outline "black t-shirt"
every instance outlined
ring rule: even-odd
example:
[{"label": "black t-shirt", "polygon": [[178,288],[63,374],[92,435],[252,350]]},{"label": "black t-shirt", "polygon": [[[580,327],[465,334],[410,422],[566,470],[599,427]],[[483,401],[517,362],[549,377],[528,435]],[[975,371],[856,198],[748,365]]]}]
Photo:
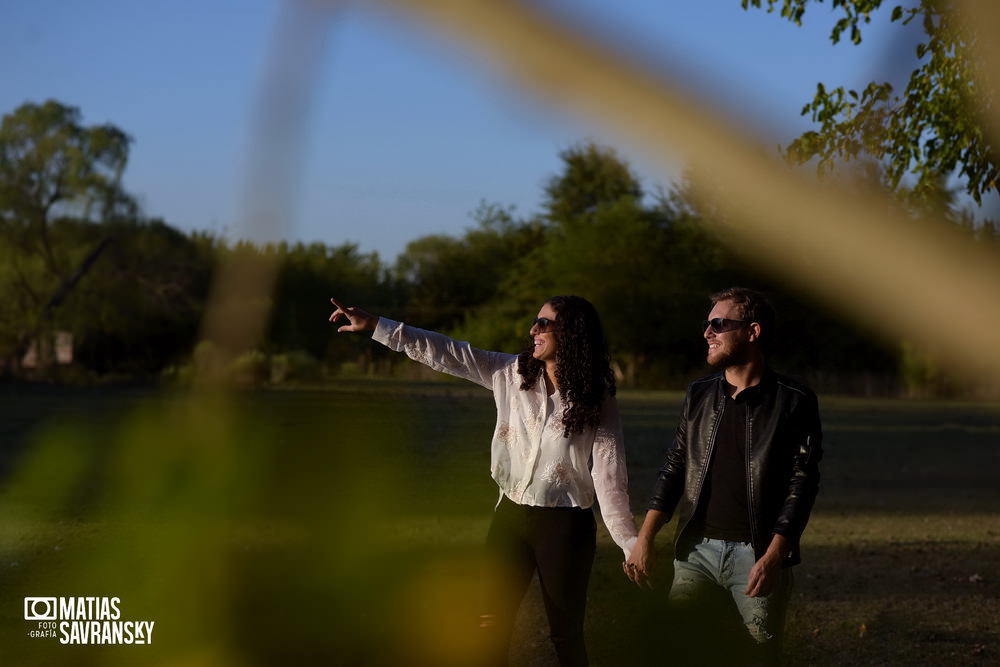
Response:
[{"label": "black t-shirt", "polygon": [[748,473],[748,460],[747,451],[749,435],[748,402],[757,387],[751,387],[740,392],[735,399],[727,397],[717,428],[715,446],[698,509],[696,521],[702,525],[703,537],[749,543],[751,538],[747,483]]}]

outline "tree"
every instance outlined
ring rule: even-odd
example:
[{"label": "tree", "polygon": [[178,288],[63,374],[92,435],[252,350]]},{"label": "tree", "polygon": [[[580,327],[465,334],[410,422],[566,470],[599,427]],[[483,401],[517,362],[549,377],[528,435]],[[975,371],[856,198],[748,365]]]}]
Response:
[{"label": "tree", "polygon": [[[919,23],[926,39],[916,47],[917,68],[913,70],[902,96],[896,95],[890,82],[871,82],[861,91],[831,88],[819,82],[814,99],[801,110],[821,126],[819,130],[804,133],[787,147],[786,157],[795,164],[817,159],[821,173],[831,169],[836,160],[853,160],[870,156],[884,163],[887,186],[898,192],[910,177],[916,182],[905,191],[919,198],[933,197],[944,176],[957,175],[964,181],[966,192],[980,205],[985,194],[998,192],[1000,172],[997,152],[984,132],[981,119],[992,107],[994,92],[986,85],[977,55],[977,43],[994,35],[960,20],[954,3],[931,0],[920,0],[913,6],[894,5],[889,20],[902,26]],[[882,0],[832,0],[832,6],[843,14],[834,26],[829,39],[836,44],[847,33],[854,44],[862,42],[861,26],[870,23],[872,14],[883,7]],[[800,26],[807,6],[823,0],[782,0],[780,15]],[[762,0],[741,0],[743,8],[763,6]],[[779,0],[766,0],[767,11],[774,11]]]},{"label": "tree", "polygon": [[16,363],[29,343],[44,326],[44,322],[91,265],[107,242],[102,238],[89,248],[57,243],[55,221],[69,216],[93,222],[135,216],[136,206],[120,187],[120,178],[128,157],[129,136],[112,125],[83,127],[77,109],[51,100],[41,105],[27,103],[5,117],[0,125],[0,231],[5,239],[3,277],[10,299],[5,306],[0,340],[7,342],[6,353]]},{"label": "tree", "polygon": [[[616,367],[624,384],[633,384],[677,369],[673,362],[681,356],[670,353],[670,336],[677,327],[673,297],[684,283],[685,259],[674,254],[674,219],[666,209],[646,206],[644,188],[627,163],[612,149],[587,141],[562,152],[563,170],[549,179],[545,191],[545,237],[518,261],[501,291],[507,304],[516,303],[521,306],[521,319],[525,308],[537,308],[541,300],[555,294],[578,294],[591,300],[602,315]],[[527,328],[522,318],[519,323],[522,340]]]},{"label": "tree", "polygon": [[564,171],[550,179],[545,189],[545,204],[548,219],[558,225],[570,225],[596,213],[599,208],[615,204],[623,198],[630,198],[638,202],[644,197],[641,183],[625,161],[621,159],[613,149],[589,141],[560,152],[560,157],[564,163]]},{"label": "tree", "polygon": [[[516,221],[510,210],[494,204],[483,203],[473,215],[479,225],[469,229],[460,239],[436,234],[411,241],[396,262],[395,273],[407,292],[406,316],[423,327],[469,336],[468,321],[472,312],[497,297],[507,298],[503,291],[505,279],[524,254],[537,244],[540,234],[537,225]],[[498,341],[491,335],[488,341],[477,337],[477,343],[483,346]],[[478,334],[484,333],[480,328],[474,328]]]},{"label": "tree", "polygon": [[112,221],[100,226],[76,220],[59,220],[58,226],[72,232],[75,246],[90,247],[100,238],[110,241],[101,259],[54,317],[54,322],[74,334],[74,361],[92,374],[149,377],[159,373],[166,366],[179,363],[189,355],[195,341],[204,310],[214,256],[198,250],[197,241],[160,221]]},{"label": "tree", "polygon": [[278,270],[267,332],[266,351],[273,354],[303,353],[317,360],[329,361],[334,365],[360,357],[369,358],[371,346],[359,342],[355,337],[331,336],[329,326],[323,326],[331,310],[329,299],[333,297],[349,298],[382,314],[382,308],[392,306],[381,263],[375,253],[360,253],[356,244],[347,243],[333,248],[320,243],[286,245],[282,243],[275,246],[269,246],[264,251],[276,253]]},{"label": "tree", "polygon": [[61,268],[52,248],[48,233],[50,221],[59,216],[74,216],[93,221],[102,221],[121,213],[134,213],[133,205],[120,186],[120,179],[128,158],[129,137],[113,125],[85,127],[80,124],[80,110],[51,100],[41,105],[27,103],[5,117],[0,128],[0,220],[9,238],[17,238],[23,250],[38,252],[52,271],[58,273]]}]

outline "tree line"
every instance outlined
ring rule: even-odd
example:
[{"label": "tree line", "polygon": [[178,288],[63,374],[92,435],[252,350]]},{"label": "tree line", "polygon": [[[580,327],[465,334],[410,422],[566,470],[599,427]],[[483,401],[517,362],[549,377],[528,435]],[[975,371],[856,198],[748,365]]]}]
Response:
[{"label": "tree line", "polygon": [[[816,305],[793,285],[783,284],[741,252],[705,231],[710,211],[700,208],[684,182],[649,192],[613,148],[585,142],[561,152],[562,171],[551,175],[541,194],[541,211],[522,218],[501,204],[483,203],[462,236],[432,235],[414,239],[392,263],[353,245],[232,243],[204,232],[185,234],[161,220],[146,220],[120,182],[131,139],[115,126],[83,127],[78,110],[51,100],[41,105],[26,104],[4,117],[0,133],[0,357],[4,375],[95,382],[111,379],[186,379],[197,367],[200,351],[213,344],[200,330],[210,289],[220,265],[236,256],[265,259],[278,266],[264,341],[234,362],[233,377],[250,382],[317,381],[344,373],[401,373],[398,359],[355,337],[336,336],[327,323],[330,296],[338,295],[375,312],[467,340],[479,347],[517,352],[525,345],[531,318],[545,298],[562,292],[587,296],[602,313],[618,378],[623,386],[680,387],[703,369],[704,345],[699,328],[711,292],[736,284],[762,289],[774,300],[781,322],[773,352],[775,365],[831,391],[881,393],[947,390],[947,378],[907,346],[905,339],[884,340]],[[992,223],[974,223],[969,214],[944,208],[955,228],[995,248],[999,238]],[[53,342],[59,330],[72,334],[72,364],[57,364]],[[29,351],[36,355],[30,367],[24,362]]]},{"label": "tree line", "polygon": [[[270,319],[261,344],[234,361],[233,377],[253,382],[321,379],[341,373],[390,373],[408,366],[357,337],[334,336],[326,324],[329,296],[338,295],[383,314],[469,340],[480,347],[517,351],[525,342],[529,319],[544,298],[560,292],[590,297],[602,314],[622,385],[679,387],[703,368],[704,345],[698,328],[711,292],[734,283],[763,289],[776,304],[781,324],[773,350],[774,364],[826,391],[936,393],[957,391],[936,365],[908,343],[905,330],[889,341],[822,307],[729,242],[706,231],[717,214],[684,181],[649,193],[613,149],[584,142],[561,153],[562,169],[543,188],[540,211],[521,218],[499,203],[483,203],[462,236],[431,235],[413,240],[399,257],[388,262],[353,245],[232,243],[204,232],[184,234],[162,220],[148,220],[121,184],[131,138],[114,125],[84,126],[78,109],[53,100],[41,104],[27,103],[2,118],[0,143],[0,374],[9,377],[38,377],[91,382],[125,378],[184,378],[194,373],[214,343],[201,328],[213,281],[228,261],[238,258],[269,260],[278,266],[277,282],[268,303],[229,307],[266,308]],[[924,37],[916,48],[916,65],[902,91],[876,80],[860,91],[820,82],[814,99],[801,110],[817,125],[780,151],[791,169],[804,167],[889,192],[917,225],[943,223],[996,253],[997,225],[956,204],[959,190],[981,209],[985,197],[996,197],[1000,167],[982,120],[990,112],[994,96],[981,52],[981,27],[960,18],[951,5],[925,0],[907,5],[866,0],[836,1],[829,41],[858,43],[875,14],[886,11],[895,26],[918,25]],[[744,10],[765,9],[800,26],[816,0],[740,0]],[[59,364],[67,339],[69,333],[72,364]]]}]

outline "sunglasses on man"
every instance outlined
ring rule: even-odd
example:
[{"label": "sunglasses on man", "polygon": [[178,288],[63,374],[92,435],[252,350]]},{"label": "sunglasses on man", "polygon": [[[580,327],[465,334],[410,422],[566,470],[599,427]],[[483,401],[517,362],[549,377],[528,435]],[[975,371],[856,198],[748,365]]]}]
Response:
[{"label": "sunglasses on man", "polygon": [[750,321],[730,319],[718,317],[703,321],[702,326],[702,332],[709,328],[713,333],[718,334],[724,333],[738,329],[751,323]]}]

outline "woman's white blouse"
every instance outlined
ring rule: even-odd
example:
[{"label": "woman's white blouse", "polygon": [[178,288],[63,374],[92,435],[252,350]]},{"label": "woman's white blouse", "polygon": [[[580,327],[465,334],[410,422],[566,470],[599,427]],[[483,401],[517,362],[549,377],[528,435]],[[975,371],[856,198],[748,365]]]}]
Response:
[{"label": "woman's white blouse", "polygon": [[372,339],[436,370],[469,380],[491,390],[494,394],[498,416],[491,447],[491,474],[503,493],[516,503],[544,507],[592,507],[596,496],[604,523],[612,537],[628,556],[637,537],[629,502],[622,427],[615,398],[610,396],[604,401],[600,426],[564,437],[562,419],[563,405],[557,392],[548,396],[542,376],[532,390],[520,390],[521,377],[517,372],[517,355],[481,350],[443,335],[380,317]]}]

